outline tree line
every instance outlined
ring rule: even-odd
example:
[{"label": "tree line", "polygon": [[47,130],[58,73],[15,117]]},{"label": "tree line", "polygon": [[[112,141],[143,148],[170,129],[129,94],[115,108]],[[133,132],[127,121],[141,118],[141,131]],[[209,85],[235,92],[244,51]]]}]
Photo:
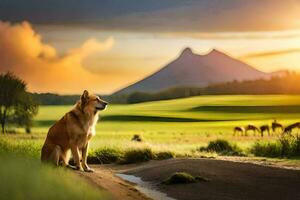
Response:
[{"label": "tree line", "polygon": [[31,93],[32,98],[33,98],[41,105],[70,105],[75,104],[78,99],[79,99],[80,95],[62,95],[51,93]]},{"label": "tree line", "polygon": [[234,95],[243,94],[252,95],[275,94],[300,94],[300,74],[294,73],[288,73],[281,76],[274,76],[267,79],[262,79],[242,81],[231,81],[229,82],[212,84],[206,87],[201,88],[191,87],[180,87],[167,89],[162,91],[153,93],[139,92],[135,92],[128,94],[127,99],[127,103],[138,103],[142,102],[163,100],[181,98],[203,95]]},{"label": "tree line", "polygon": [[288,73],[283,76],[274,76],[268,79],[263,79],[243,81],[239,82],[240,81],[235,81],[210,85],[204,88],[203,94],[215,95],[216,94],[273,94],[300,94],[300,87],[299,83],[300,79],[300,74],[294,73]]},{"label": "tree line", "polygon": [[[267,79],[262,79],[242,81],[231,81],[229,82],[212,84],[206,87],[176,87],[167,89],[157,92],[133,92],[129,94],[114,94],[110,95],[102,96],[103,99],[111,103],[122,104],[140,103],[141,102],[164,100],[180,98],[203,95],[216,95],[245,94],[253,95],[266,94],[300,94],[300,74],[294,73],[288,73],[281,76],[274,76]],[[69,105],[74,104],[79,99],[79,95],[61,95],[49,93],[33,93],[32,97],[42,105]]]}]

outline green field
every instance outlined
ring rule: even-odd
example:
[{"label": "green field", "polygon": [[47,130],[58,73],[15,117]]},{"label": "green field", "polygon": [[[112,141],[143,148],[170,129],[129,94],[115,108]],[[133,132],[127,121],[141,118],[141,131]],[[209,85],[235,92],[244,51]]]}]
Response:
[{"label": "green field", "polygon": [[[258,135],[254,136],[251,133],[249,137],[233,136],[233,127],[251,124],[259,126],[265,124],[270,124],[274,118],[286,125],[300,120],[300,96],[282,95],[235,95],[227,96],[202,96],[183,99],[170,100],[127,105],[109,105],[107,109],[100,114],[101,118],[97,126],[97,134],[92,141],[91,148],[94,149],[105,147],[110,147],[122,149],[140,146],[147,146],[155,150],[170,150],[177,153],[190,154],[194,152],[198,147],[206,144],[210,141],[219,138],[223,138],[228,140],[237,144],[245,150],[256,141],[260,140],[264,140],[268,141],[276,139],[278,135],[262,138]],[[38,115],[36,116],[32,135],[22,135],[9,136],[20,138],[24,140],[34,139],[36,145],[41,145],[50,126],[72,108],[72,106],[41,106]],[[135,134],[140,134],[144,140],[142,143],[132,142],[131,137]]]},{"label": "green field", "polygon": [[[135,162],[136,154],[140,154],[143,160],[146,152],[150,149],[154,152],[171,152],[178,156],[211,156],[212,154],[198,151],[199,147],[204,146],[214,139],[225,139],[241,148],[245,154],[250,155],[249,149],[257,141],[274,141],[278,139],[280,133],[261,138],[260,135],[238,136],[233,136],[233,127],[251,124],[257,125],[270,124],[275,118],[285,126],[300,120],[300,96],[282,95],[274,95],[248,96],[244,95],[224,96],[204,96],[182,99],[126,105],[111,105],[104,111],[100,113],[101,118],[97,126],[97,133],[91,143],[91,157],[95,156],[97,150],[104,150],[101,155],[105,158],[113,153],[116,148],[120,152],[129,152],[134,157],[128,157],[126,161]],[[72,108],[72,106],[40,106],[38,114],[35,118],[31,134],[26,134],[22,128],[16,129],[17,134],[6,134],[0,136],[0,159],[5,160],[0,175],[5,181],[0,183],[0,191],[9,199],[41,199],[51,197],[52,188],[57,187],[62,188],[55,193],[57,199],[108,199],[102,191],[96,191],[81,181],[82,185],[75,186],[70,183],[76,179],[73,174],[67,173],[62,169],[56,169],[39,164],[40,150],[50,126]],[[130,140],[134,134],[140,134],[144,142],[134,142]],[[286,161],[282,159],[280,160],[290,164],[299,160],[293,158]],[[42,193],[34,193],[24,185]],[[58,176],[62,177],[63,182],[55,181]],[[279,149],[278,145],[271,151]],[[295,144],[298,149],[300,144]],[[72,193],[74,189],[78,193]],[[297,148],[295,152],[300,152]],[[42,184],[47,181],[47,185]]]}]

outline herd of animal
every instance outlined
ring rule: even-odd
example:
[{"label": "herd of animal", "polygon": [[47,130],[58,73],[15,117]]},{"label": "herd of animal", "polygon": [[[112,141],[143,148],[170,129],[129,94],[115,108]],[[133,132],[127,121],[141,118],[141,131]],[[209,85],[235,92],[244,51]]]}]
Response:
[{"label": "herd of animal", "polygon": [[[261,137],[263,137],[265,132],[267,132],[270,137],[271,133],[276,133],[278,132],[278,130],[283,134],[291,134],[292,131],[297,128],[300,128],[300,122],[297,122],[292,124],[285,127],[281,124],[274,120],[271,125],[271,127],[268,125],[263,125],[259,127],[259,128],[254,125],[251,125],[251,124],[244,127],[238,126],[234,127],[234,135],[237,135],[239,132],[241,136],[248,136],[248,132],[251,131],[252,131],[255,136],[257,132],[261,134]],[[271,131],[272,129],[272,132]]]}]

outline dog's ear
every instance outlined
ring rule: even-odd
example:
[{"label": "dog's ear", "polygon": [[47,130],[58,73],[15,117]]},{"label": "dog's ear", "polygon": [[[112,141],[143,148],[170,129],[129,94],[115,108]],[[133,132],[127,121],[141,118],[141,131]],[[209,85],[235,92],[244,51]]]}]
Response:
[{"label": "dog's ear", "polygon": [[89,97],[89,92],[86,90],[84,90],[83,94],[81,96],[81,101],[84,105],[86,103]]}]

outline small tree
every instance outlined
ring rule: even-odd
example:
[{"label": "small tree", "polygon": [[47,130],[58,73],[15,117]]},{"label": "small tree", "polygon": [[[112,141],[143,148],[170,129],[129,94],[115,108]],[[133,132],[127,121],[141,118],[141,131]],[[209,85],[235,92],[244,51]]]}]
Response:
[{"label": "small tree", "polygon": [[2,133],[4,133],[6,125],[10,123],[21,126],[25,126],[26,132],[30,132],[30,128],[32,124],[32,120],[33,116],[37,114],[38,105],[37,104],[29,93],[27,92],[26,83],[22,80],[13,74],[8,72],[4,74],[0,74],[0,121]]}]

